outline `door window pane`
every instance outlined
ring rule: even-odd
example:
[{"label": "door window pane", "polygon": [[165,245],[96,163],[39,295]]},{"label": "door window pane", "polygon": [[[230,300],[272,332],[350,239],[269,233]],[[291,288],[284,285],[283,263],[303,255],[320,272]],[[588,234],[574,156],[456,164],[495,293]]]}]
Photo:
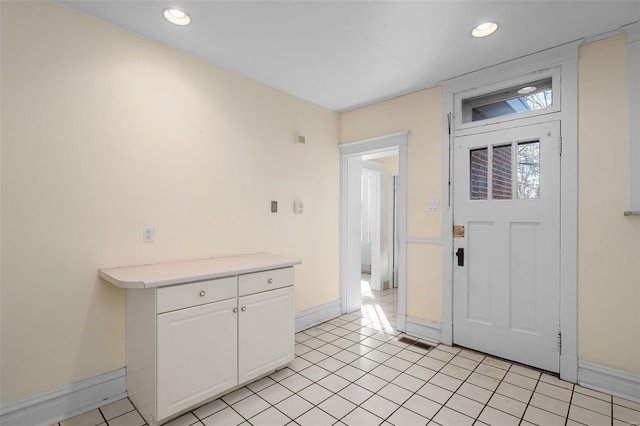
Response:
[{"label": "door window pane", "polygon": [[536,199],[540,197],[540,145],[539,141],[532,142],[520,143],[516,146],[518,151],[517,158],[517,198],[522,199]]},{"label": "door window pane", "polygon": [[482,148],[480,149],[475,149],[470,151],[470,200],[487,200],[488,182],[488,148]]},{"label": "door window pane", "polygon": [[512,166],[511,145],[505,145],[493,147],[492,170],[492,198],[498,200],[503,200],[512,199]]}]

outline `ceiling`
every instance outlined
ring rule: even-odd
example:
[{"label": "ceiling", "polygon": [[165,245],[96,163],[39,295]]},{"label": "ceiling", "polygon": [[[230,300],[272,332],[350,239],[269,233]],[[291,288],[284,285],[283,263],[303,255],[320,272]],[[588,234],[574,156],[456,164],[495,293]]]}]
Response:
[{"label": "ceiling", "polygon": [[[196,1],[61,0],[68,6],[149,38],[189,53],[234,72],[335,111],[345,111],[436,85],[440,81],[582,38],[591,38],[640,20],[640,0],[626,1],[529,1],[525,0],[489,1]],[[165,7],[178,7],[192,15],[191,25],[181,27],[168,23],[161,15]],[[470,36],[471,27],[488,20],[496,21],[501,25],[497,33],[482,39],[475,39]]]}]

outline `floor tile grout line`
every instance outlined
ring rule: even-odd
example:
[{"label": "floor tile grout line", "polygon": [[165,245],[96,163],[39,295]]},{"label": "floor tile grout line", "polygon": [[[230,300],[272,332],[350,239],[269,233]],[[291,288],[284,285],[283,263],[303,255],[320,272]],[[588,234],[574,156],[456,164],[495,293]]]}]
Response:
[{"label": "floor tile grout line", "polygon": [[[614,422],[614,409],[613,400],[613,396],[610,396],[611,404],[611,425],[613,426]],[[574,388],[575,390],[575,386],[574,384]],[[572,393],[572,397],[573,399],[573,395]]]},{"label": "floor tile grout line", "polygon": [[[107,421],[106,417],[102,411],[102,408],[104,407],[99,407],[98,410],[104,421],[104,423],[108,425],[108,419]],[[127,398],[128,400],[128,397]],[[135,410],[135,407],[134,408]]]},{"label": "floor tile grout line", "polygon": [[[521,424],[525,421],[524,418],[525,417],[530,405],[533,398],[536,392],[536,390],[540,381],[540,377],[538,379],[535,386],[534,387],[527,403],[525,409],[521,418],[520,424]],[[568,411],[565,420],[565,424],[566,426],[568,416]],[[540,408],[534,406],[535,408],[540,409]]]},{"label": "floor tile grout line", "polygon": [[[565,426],[567,426],[569,420],[569,416],[571,411],[571,408],[573,400],[574,394],[573,389],[571,395],[569,399],[569,404],[566,417],[565,418]],[[613,419],[612,422],[610,423],[613,423]]]}]

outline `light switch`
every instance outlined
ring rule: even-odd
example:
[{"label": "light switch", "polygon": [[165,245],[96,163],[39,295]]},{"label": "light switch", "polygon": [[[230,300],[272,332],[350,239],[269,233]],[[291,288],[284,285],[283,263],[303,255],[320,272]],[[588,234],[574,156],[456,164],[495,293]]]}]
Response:
[{"label": "light switch", "polygon": [[278,210],[278,202],[276,201],[271,201],[271,211],[272,213],[276,213]]},{"label": "light switch", "polygon": [[439,209],[439,200],[428,200],[428,211],[431,212],[437,212]]}]

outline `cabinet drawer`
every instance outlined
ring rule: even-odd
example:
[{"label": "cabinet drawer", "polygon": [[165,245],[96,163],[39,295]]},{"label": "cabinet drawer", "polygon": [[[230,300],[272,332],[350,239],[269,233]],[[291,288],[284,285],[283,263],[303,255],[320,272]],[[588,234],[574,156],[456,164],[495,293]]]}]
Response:
[{"label": "cabinet drawer", "polygon": [[288,268],[278,269],[243,275],[239,275],[239,296],[241,296],[289,286],[294,285],[294,270],[292,266]]},{"label": "cabinet drawer", "polygon": [[157,313],[161,313],[209,303],[236,297],[237,293],[236,289],[237,281],[236,277],[231,277],[172,286],[159,288],[157,291]]}]

